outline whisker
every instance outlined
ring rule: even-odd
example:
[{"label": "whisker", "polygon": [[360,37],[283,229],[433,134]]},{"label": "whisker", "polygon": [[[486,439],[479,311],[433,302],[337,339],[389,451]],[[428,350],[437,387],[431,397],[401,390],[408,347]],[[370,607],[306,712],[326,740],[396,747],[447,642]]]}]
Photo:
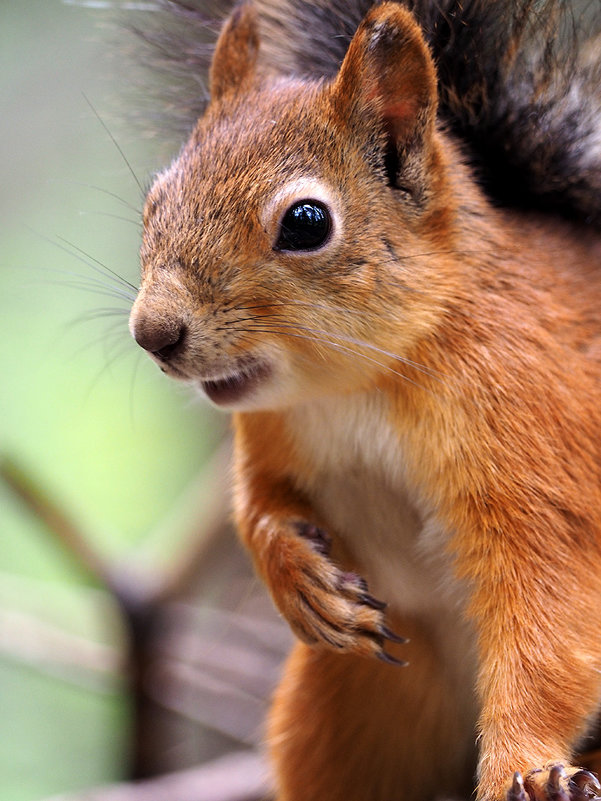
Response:
[{"label": "whisker", "polygon": [[[87,267],[100,275],[104,279],[109,281],[114,280],[115,284],[112,289],[123,293],[122,297],[131,303],[135,298],[138,291],[137,287],[97,259],[62,237],[57,236],[58,241],[50,238],[33,229],[29,229],[34,234],[44,241],[59,249],[71,257],[76,259]],[[45,272],[52,272],[56,274],[72,275],[91,285],[79,288],[91,290],[95,287],[107,288],[112,286],[92,277],[64,270],[43,268]]]},{"label": "whisker", "polygon": [[135,385],[141,364],[143,360],[144,354],[141,348],[137,349],[136,357],[131,376],[129,388],[129,410],[130,424],[135,428],[135,416],[134,395]]},{"label": "whisker", "polygon": [[71,281],[63,281],[63,285],[68,287],[85,291],[94,294],[125,301],[129,307],[133,298],[125,292],[120,292],[117,288],[104,287],[100,284],[93,282],[79,281],[81,282]]},{"label": "whisker", "polygon": [[[132,347],[136,344],[133,341],[129,336],[123,337],[117,335],[124,332],[112,331],[110,333],[110,339],[107,338],[104,342],[104,346],[105,356],[110,358],[109,366],[111,366],[120,358],[128,353],[133,353],[138,351]],[[113,344],[111,345],[111,340],[112,338]]]},{"label": "whisker", "polygon": [[85,211],[81,210],[78,212],[80,216],[99,216],[106,217],[126,222],[135,226],[141,229],[143,227],[141,221],[136,219],[136,220],[124,216],[113,213],[100,211]]},{"label": "whisker", "polygon": [[[335,333],[333,336],[347,343],[361,347],[365,347],[381,355],[386,356],[403,363],[437,380],[441,380],[446,377],[443,373],[416,362],[408,358],[393,352],[388,351],[363,340],[361,340],[341,334]],[[301,326],[296,327],[307,332],[322,335],[329,335],[328,331]]]},{"label": "whisker", "polygon": [[[233,325],[243,322],[247,322],[264,321],[268,318],[263,317],[259,315],[255,315],[248,317],[238,318],[231,321]],[[269,315],[269,321],[278,321],[283,320],[285,324],[287,318],[280,315]]]},{"label": "whisker", "polygon": [[62,246],[55,242],[55,245],[71,255],[77,257],[77,254],[85,258],[80,259],[92,269],[102,274],[106,277],[107,273],[114,277],[121,284],[137,293],[138,288],[102,262],[62,236],[57,236],[57,239],[65,245]]},{"label": "whisker", "polygon": [[123,325],[124,320],[127,320],[129,313],[129,309],[113,307],[94,309],[84,313],[71,321],[69,325],[78,325],[84,323],[92,322],[99,319],[114,318],[121,318],[115,325],[115,329],[118,326],[122,332],[127,332],[127,325]]},{"label": "whisker", "polygon": [[[121,359],[126,355],[135,353],[136,351],[130,348],[131,342],[127,339],[116,343],[116,347],[120,346],[116,353],[109,356],[105,349],[105,364],[100,368],[92,379],[87,390],[86,397],[89,398],[103,376],[110,371],[117,361]],[[97,339],[93,342],[87,345],[88,348],[102,340],[106,346],[106,340]]]},{"label": "whisker", "polygon": [[[414,254],[398,255],[397,257],[398,261],[402,261],[420,258],[431,257],[436,257],[444,255],[456,255],[460,256],[467,255],[480,255],[489,254],[492,252],[490,249],[486,250],[478,249],[450,249],[446,250],[427,251]],[[395,259],[390,259],[388,263],[394,263]]]},{"label": "whisker", "polygon": [[262,309],[273,308],[279,306],[297,305],[312,308],[329,311],[340,311],[346,313],[350,312],[356,314],[356,310],[350,309],[340,306],[336,306],[332,304],[321,304],[296,300],[292,300],[288,301],[280,301],[249,306],[240,306],[232,307],[232,310],[237,311],[251,311],[257,309]]},{"label": "whisker", "polygon": [[144,187],[138,178],[131,164],[114,136],[91,102],[84,92],[83,95],[84,99],[89,106],[99,122],[102,126],[117,149],[130,173],[143,196],[146,194]]},{"label": "whisker", "polygon": [[426,366],[401,355],[379,347],[364,340],[362,340],[339,333],[305,326],[278,323],[280,330],[276,331],[269,324],[272,320],[278,319],[275,315],[268,318],[257,316],[233,321],[234,325],[240,322],[251,321],[255,321],[269,325],[270,330],[274,330],[275,333],[283,333],[282,329],[302,330],[308,333],[323,336],[332,336],[341,341],[360,347],[366,348],[374,352],[401,362],[437,380],[441,380],[447,377],[442,372]]},{"label": "whisker", "polygon": [[117,286],[102,282],[91,277],[72,272],[43,268],[45,272],[51,272],[55,274],[70,276],[78,280],[54,280],[46,279],[45,283],[64,286],[70,288],[80,290],[94,294],[117,299],[125,302],[128,309],[135,298],[135,296]]},{"label": "whisker", "polygon": [[[257,333],[275,333],[295,338],[303,339],[307,341],[320,343],[339,351],[349,353],[384,368],[390,373],[397,376],[427,392],[431,391],[414,381],[404,374],[393,368],[389,365],[354,349],[331,340],[320,337],[292,333],[288,330],[280,330],[276,328],[262,328],[254,327],[250,329],[237,329],[244,333],[250,332]],[[396,358],[403,363],[403,358],[397,356]]]},{"label": "whisker", "polygon": [[[121,326],[114,325],[107,328],[100,334],[83,343],[75,352],[76,356],[95,347],[101,343],[105,348],[105,354],[109,341],[114,341],[116,346],[121,345],[124,353],[130,348],[132,341],[128,336],[123,336],[125,330]],[[72,321],[69,325],[75,325],[78,321]]]},{"label": "whisker", "polygon": [[142,213],[142,210],[117,194],[103,187],[88,183],[67,178],[62,178],[61,181],[88,189],[92,189],[108,196],[116,200],[128,208],[138,216],[141,217]]}]

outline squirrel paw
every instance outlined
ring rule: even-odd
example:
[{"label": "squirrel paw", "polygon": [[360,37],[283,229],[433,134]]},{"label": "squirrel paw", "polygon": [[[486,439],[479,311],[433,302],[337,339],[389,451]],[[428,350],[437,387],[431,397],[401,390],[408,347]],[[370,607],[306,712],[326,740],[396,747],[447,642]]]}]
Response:
[{"label": "squirrel paw", "polygon": [[376,657],[392,664],[402,665],[406,664],[384,651],[386,641],[404,643],[407,639],[397,636],[384,624],[384,611],[386,604],[373,597],[369,592],[365,580],[356,574],[339,570],[328,558],[331,542],[329,535],[315,525],[302,521],[296,521],[291,526],[293,537],[288,532],[280,538],[276,558],[277,568],[272,574],[271,589],[278,606],[297,636],[306,643],[313,645],[320,644],[335,650]]},{"label": "squirrel paw", "polygon": [[557,762],[546,766],[542,769],[531,771],[524,778],[518,771],[514,775],[511,784],[505,795],[505,801],[593,801],[600,797],[601,785],[595,775],[589,771],[579,768],[565,767]]}]

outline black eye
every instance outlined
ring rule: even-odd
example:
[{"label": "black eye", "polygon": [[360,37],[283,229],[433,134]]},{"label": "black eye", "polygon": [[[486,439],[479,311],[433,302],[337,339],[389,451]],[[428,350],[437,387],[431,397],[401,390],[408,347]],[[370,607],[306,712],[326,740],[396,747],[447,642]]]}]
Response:
[{"label": "black eye", "polygon": [[275,248],[279,250],[300,251],[316,249],[325,243],[330,235],[331,227],[331,218],[327,207],[320,201],[308,199],[293,204],[286,212],[281,222],[279,233]]}]

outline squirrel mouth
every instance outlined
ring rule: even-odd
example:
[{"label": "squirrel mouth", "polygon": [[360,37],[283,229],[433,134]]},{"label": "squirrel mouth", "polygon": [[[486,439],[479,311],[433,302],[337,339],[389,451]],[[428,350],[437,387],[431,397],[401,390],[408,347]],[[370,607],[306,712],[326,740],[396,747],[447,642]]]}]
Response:
[{"label": "squirrel mouth", "polygon": [[219,379],[205,380],[200,381],[202,388],[210,400],[217,405],[229,405],[237,402],[252,392],[260,382],[264,380],[270,373],[271,369],[266,363],[253,360],[237,370]]}]

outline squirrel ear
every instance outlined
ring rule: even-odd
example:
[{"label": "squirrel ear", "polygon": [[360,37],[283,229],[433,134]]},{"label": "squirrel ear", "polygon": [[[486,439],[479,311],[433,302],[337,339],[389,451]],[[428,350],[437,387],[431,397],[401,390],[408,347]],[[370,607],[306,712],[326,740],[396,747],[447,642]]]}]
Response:
[{"label": "squirrel ear", "polygon": [[226,21],[218,38],[210,69],[209,80],[211,101],[219,100],[227,93],[237,91],[243,84],[253,79],[259,48],[259,40],[256,10],[252,2],[244,2],[237,5]]},{"label": "squirrel ear", "polygon": [[390,185],[415,191],[425,187],[427,157],[435,123],[437,107],[437,77],[433,61],[420,29],[412,14],[398,3],[385,2],[372,8],[355,33],[333,86],[335,106],[352,126],[358,116],[369,123],[374,120],[387,137],[384,163]]}]

